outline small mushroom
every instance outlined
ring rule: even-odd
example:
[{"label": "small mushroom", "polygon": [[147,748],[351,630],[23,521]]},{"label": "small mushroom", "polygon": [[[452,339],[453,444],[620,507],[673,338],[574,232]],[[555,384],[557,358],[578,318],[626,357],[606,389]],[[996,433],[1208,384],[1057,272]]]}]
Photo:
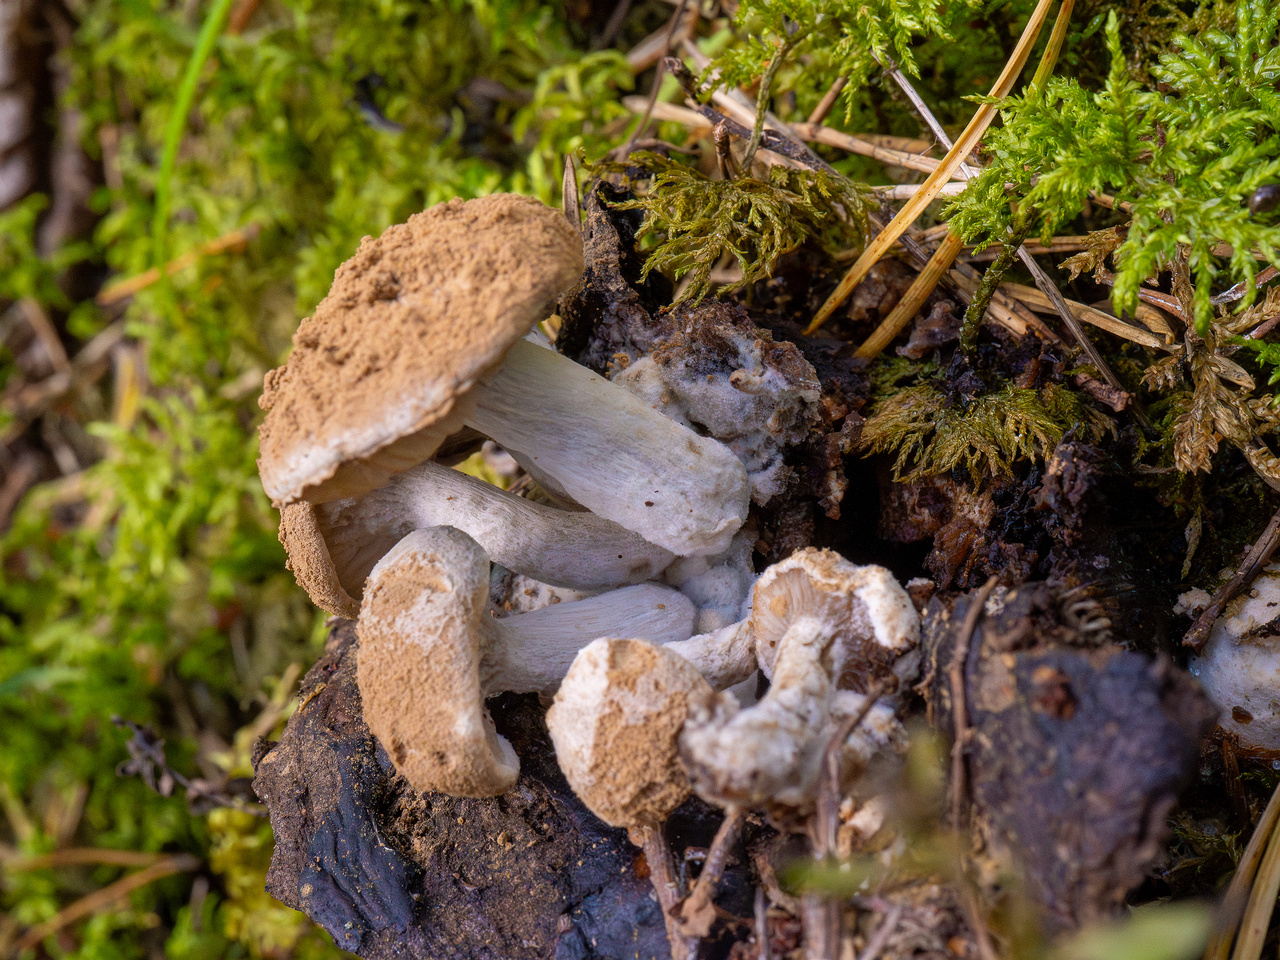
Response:
[{"label": "small mushroom", "polygon": [[399,474],[386,486],[364,495],[315,505],[302,501],[281,508],[280,538],[289,555],[291,569],[317,605],[336,615],[353,618],[368,574],[386,552],[412,530],[445,525],[460,529],[476,540],[495,563],[548,584],[590,590],[642,582],[658,575],[674,558],[670,552],[617,525],[591,513],[557,509],[516,496],[483,481],[437,463],[427,462]]},{"label": "small mushroom", "polygon": [[503,691],[548,693],[553,691],[583,645],[617,628],[658,643],[687,637],[693,628],[693,606],[677,591],[650,584],[626,587],[583,600],[557,604],[532,612],[496,620],[489,613],[490,562],[482,549],[467,535],[447,526],[411,532],[383,557],[370,574],[358,618],[358,680],[366,724],[387,750],[397,768],[415,789],[439,791],[457,796],[489,796],[512,788],[520,765],[508,741],[497,735],[483,699]]},{"label": "small mushroom", "polygon": [[559,213],[527,197],[493,196],[438,205],[369,240],[339,269],[329,294],[294,335],[294,350],[285,366],[268,373],[260,403],[268,412],[261,429],[259,467],[265,491],[279,507],[304,499],[316,504],[362,495],[431,456],[449,434],[470,425],[551,480],[569,499],[679,555],[722,552],[746,517],[749,487],[744,467],[728,448],[661,415],[623,389],[549,349],[522,339],[582,271],[581,238]]},{"label": "small mushroom", "polygon": [[1237,743],[1242,752],[1268,758],[1280,757],[1280,563],[1272,563],[1264,567],[1248,589],[1228,603],[1223,613],[1214,624],[1202,653],[1191,661],[1190,670],[1200,681],[1210,699],[1220,708],[1219,727]]},{"label": "small mushroom", "polygon": [[561,768],[576,794],[604,823],[628,828],[661,823],[690,795],[690,785],[678,758],[677,737],[691,709],[714,710],[715,692],[694,666],[668,648],[637,639],[599,638],[581,649],[565,677],[545,718]]},{"label": "small mushroom", "polygon": [[640,640],[601,638],[580,650],[545,717],[559,764],[575,794],[606,824],[627,828],[633,843],[643,848],[675,957],[687,956],[685,939],[679,933],[675,911],[677,895],[663,823],[690,794],[690,784],[678,758],[678,734],[691,711],[715,712],[716,693],[693,666],[669,649]]},{"label": "small mushroom", "polygon": [[[681,736],[681,753],[699,796],[721,805],[759,806],[773,803],[802,810],[813,803],[824,747],[843,718],[856,712],[862,704],[858,691],[876,679],[889,677],[893,660],[919,642],[919,619],[906,593],[887,570],[873,566],[855,566],[833,552],[808,548],[769,568],[755,584],[749,621],[761,669],[772,682],[762,701],[742,710],[731,696],[721,693],[715,710],[691,716]],[[877,748],[902,739],[891,709],[877,705],[845,744],[846,757],[868,756]]]}]

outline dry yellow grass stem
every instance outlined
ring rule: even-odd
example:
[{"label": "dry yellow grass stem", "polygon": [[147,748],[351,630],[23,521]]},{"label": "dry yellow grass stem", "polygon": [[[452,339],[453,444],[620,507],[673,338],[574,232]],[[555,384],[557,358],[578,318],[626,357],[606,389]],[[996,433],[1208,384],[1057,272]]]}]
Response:
[{"label": "dry yellow grass stem", "polygon": [[919,274],[891,312],[856,352],[856,356],[871,359],[884,350],[898,333],[909,323],[933,291],[941,277],[950,267],[955,258],[963,247],[963,241],[955,234],[948,234],[931,257],[926,267]]},{"label": "dry yellow grass stem", "polygon": [[1232,956],[1233,960],[1258,960],[1261,955],[1280,887],[1280,825],[1273,824],[1265,851],[1258,866],[1251,888],[1248,902],[1241,920],[1235,948]]},{"label": "dry yellow grass stem", "polygon": [[[163,268],[166,275],[170,275],[197,262],[199,258],[232,250],[241,250],[259,234],[261,228],[256,224],[250,224],[208,242],[168,262]],[[99,306],[108,306],[125,299],[157,282],[161,276],[161,268],[152,268],[138,275],[109,285],[98,293],[96,301]]]},{"label": "dry yellow grass stem", "polygon": [[107,908],[133,891],[171,874],[194,870],[202,864],[198,858],[185,854],[178,854],[164,859],[125,877],[72,903],[50,919],[31,928],[13,945],[12,956],[16,957],[35,946],[48,936],[69,925]]},{"label": "dry yellow grass stem", "polygon": [[[849,296],[870,269],[888,250],[918,217],[967,158],[995,117],[995,108],[986,103],[978,108],[970,122],[936,169],[881,233],[868,246],[815,316],[805,332],[812,335]],[[1000,98],[1008,94],[1025,64],[1045,22],[1053,0],[1039,0],[1010,59],[990,92],[990,96]]]},{"label": "dry yellow grass stem", "polygon": [[[1147,330],[1124,322],[1093,307],[1074,301],[1066,301],[1072,313],[1077,319],[1146,347],[1170,353],[1172,348],[1161,338]],[[1057,312],[1050,300],[1037,287],[1009,282],[1000,283],[1000,289],[1023,302],[1033,309],[1048,313]]]},{"label": "dry yellow grass stem", "polygon": [[1267,845],[1280,819],[1280,786],[1277,786],[1238,864],[1222,901],[1226,924],[1220,928],[1211,940],[1203,956],[1203,960],[1228,960],[1235,933],[1237,929],[1236,913],[1248,894]]}]

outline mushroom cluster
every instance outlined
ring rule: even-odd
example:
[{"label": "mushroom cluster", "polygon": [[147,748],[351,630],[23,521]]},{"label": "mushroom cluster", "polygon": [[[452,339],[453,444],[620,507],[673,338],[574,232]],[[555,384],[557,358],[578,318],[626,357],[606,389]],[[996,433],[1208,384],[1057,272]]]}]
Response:
[{"label": "mushroom cluster", "polygon": [[[487,712],[486,698],[505,691],[554,697],[546,721],[566,779],[590,809],[645,844],[691,791],[722,807],[811,810],[833,748],[842,778],[852,777],[877,752],[901,749],[906,736],[888,704],[867,702],[918,638],[919,620],[905,590],[883,568],[855,566],[829,550],[805,549],[755,576],[747,505],[765,473],[782,476],[751,444],[724,445],[539,342],[533,329],[583,270],[581,236],[560,214],[527,197],[498,195],[438,205],[364,243],[337,272],[331,291],[297,332],[289,361],[266,377],[259,467],[264,487],[281,514],[280,535],[296,578],[318,606],[357,622],[359,684],[365,721],[399,771],[415,789],[475,797],[502,794],[517,783],[520,761]],[[513,456],[552,504],[515,495],[451,467],[487,438]],[[515,577],[564,602],[511,609],[490,599]],[[770,686],[758,703],[755,691],[760,671]]]}]

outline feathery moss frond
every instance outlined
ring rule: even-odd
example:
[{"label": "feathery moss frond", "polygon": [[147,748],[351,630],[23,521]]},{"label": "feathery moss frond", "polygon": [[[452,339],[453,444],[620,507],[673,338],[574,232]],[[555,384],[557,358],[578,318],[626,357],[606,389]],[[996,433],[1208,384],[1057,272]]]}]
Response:
[{"label": "feathery moss frond", "polygon": [[892,472],[896,481],[910,481],[964,467],[975,483],[987,477],[1011,476],[1014,462],[1046,457],[1074,424],[1083,438],[1096,439],[1114,427],[1106,417],[1082,403],[1070,389],[1051,383],[1038,390],[1009,385],[963,404],[948,406],[947,396],[927,380],[897,390],[874,405],[862,429],[861,446],[869,453],[897,453]]},{"label": "feathery moss frond", "polygon": [[[951,208],[952,226],[970,242],[987,243],[1000,239],[1013,219],[1013,205],[1037,216],[1045,239],[1078,214],[1091,192],[1109,193],[1130,204],[1131,223],[1114,256],[1117,268],[1112,300],[1118,312],[1133,312],[1141,283],[1168,266],[1184,248],[1194,280],[1195,324],[1203,337],[1213,316],[1210,296],[1221,275],[1251,283],[1244,307],[1252,303],[1257,251],[1270,262],[1280,247],[1280,227],[1250,217],[1246,201],[1257,188],[1280,178],[1280,47],[1276,46],[1280,8],[1266,0],[1239,0],[1231,33],[1209,27],[1195,36],[1180,36],[1152,71],[1160,89],[1141,87],[1128,74],[1120,49],[1118,19],[1113,11],[1107,22],[1107,41],[1113,64],[1102,90],[1090,94],[1075,81],[1053,79],[1042,96],[1034,93],[1002,101],[1003,128],[992,132],[985,144],[993,160]],[[1232,249],[1226,259],[1213,252],[1223,243]]]},{"label": "feathery moss frond", "polygon": [[655,171],[647,194],[619,205],[623,209],[643,209],[646,217],[639,237],[660,232],[665,236],[648,257],[644,269],[646,276],[654,270],[689,279],[679,299],[701,300],[710,290],[710,272],[724,254],[732,254],[741,268],[743,277],[725,288],[732,291],[769,277],[779,257],[809,239],[831,249],[862,241],[866,220],[866,198],[860,187],[820,170],[792,170],[778,166],[770,167],[767,182],[746,176],[731,180],[710,180],[693,168],[648,152],[633,154],[631,162]]}]

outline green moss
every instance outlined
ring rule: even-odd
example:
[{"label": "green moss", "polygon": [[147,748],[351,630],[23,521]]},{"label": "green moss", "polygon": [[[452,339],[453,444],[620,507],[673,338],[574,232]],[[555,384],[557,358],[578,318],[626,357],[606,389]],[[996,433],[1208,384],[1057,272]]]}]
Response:
[{"label": "green moss", "polygon": [[966,402],[949,405],[947,396],[929,379],[892,390],[872,406],[862,430],[860,446],[869,453],[894,453],[893,479],[907,482],[962,467],[976,484],[990,478],[1011,476],[1018,461],[1044,459],[1073,426],[1081,439],[1096,439],[1114,428],[1109,419],[1085,404],[1069,389],[1052,383],[1038,390],[1009,385]]}]

